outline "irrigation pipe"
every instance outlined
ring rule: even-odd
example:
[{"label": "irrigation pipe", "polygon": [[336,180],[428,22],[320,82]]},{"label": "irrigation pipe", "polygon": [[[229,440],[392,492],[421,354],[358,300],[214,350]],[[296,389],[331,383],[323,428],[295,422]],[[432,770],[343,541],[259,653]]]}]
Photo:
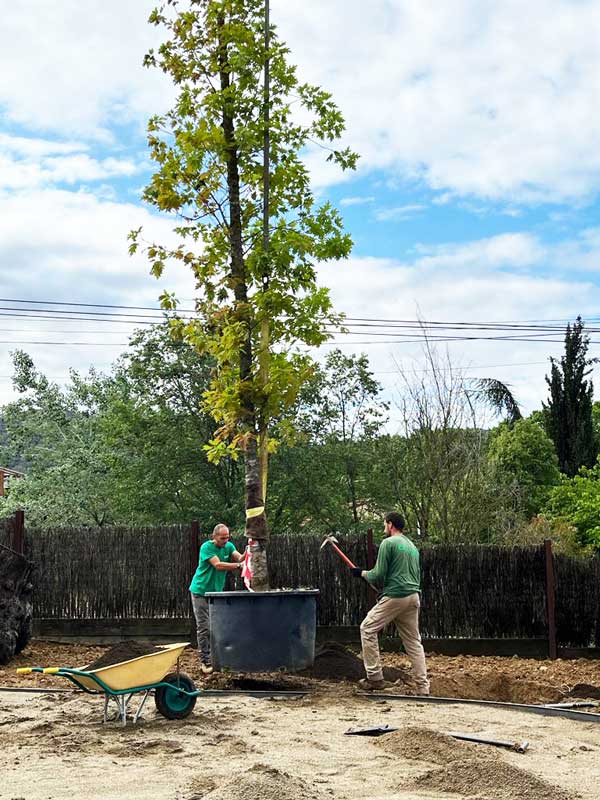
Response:
[{"label": "irrigation pipe", "polygon": [[[438,697],[359,692],[353,696],[374,700],[403,701],[438,704],[456,704],[498,708],[511,711],[518,711],[546,716],[561,717],[583,722],[600,723],[600,713],[579,711],[549,706],[456,698],[446,698]],[[251,690],[202,690],[200,696],[216,697],[225,696],[253,697],[258,698],[272,698],[277,697],[293,699],[319,693],[307,691]],[[61,693],[65,694],[74,693],[83,693],[75,689],[0,687],[0,692],[45,693]]]},{"label": "irrigation pipe", "polygon": [[77,690],[68,688],[64,689],[50,688],[33,688],[29,687],[25,688],[13,687],[0,687],[0,692],[29,693],[44,693],[48,694],[53,693],[60,693],[67,694],[76,692]]},{"label": "irrigation pipe", "polygon": [[[303,697],[311,693],[307,691],[251,690],[201,690],[201,696],[247,696],[261,698],[279,697],[290,698]],[[67,694],[74,693],[83,695],[85,693],[78,689],[38,688],[0,687],[0,692],[27,693],[40,693],[44,694],[59,693]]]},{"label": "irrigation pipe", "polygon": [[600,723],[600,713],[578,711],[540,705],[510,703],[506,702],[453,698],[434,697],[428,696],[400,695],[385,693],[360,693],[361,697],[377,700],[420,702],[436,704],[457,704],[499,708],[506,710],[519,711],[547,716],[562,717],[578,721]]}]

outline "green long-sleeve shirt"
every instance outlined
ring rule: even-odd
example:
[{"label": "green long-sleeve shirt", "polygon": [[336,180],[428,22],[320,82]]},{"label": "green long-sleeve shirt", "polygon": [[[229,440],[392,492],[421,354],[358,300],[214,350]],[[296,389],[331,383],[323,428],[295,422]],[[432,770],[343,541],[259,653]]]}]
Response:
[{"label": "green long-sleeve shirt", "polygon": [[369,583],[384,587],[381,592],[384,596],[396,598],[405,597],[420,591],[420,571],[419,552],[415,545],[403,534],[395,534],[383,540],[379,548],[377,560],[374,568],[366,573],[366,579]]}]

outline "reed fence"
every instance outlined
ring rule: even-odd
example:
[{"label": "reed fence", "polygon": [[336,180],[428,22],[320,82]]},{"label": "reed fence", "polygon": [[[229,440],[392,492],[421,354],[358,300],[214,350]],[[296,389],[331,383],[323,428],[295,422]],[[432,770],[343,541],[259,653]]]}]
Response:
[{"label": "reed fence", "polygon": [[[191,617],[188,587],[197,562],[198,531],[186,525],[148,528],[28,529],[25,538],[26,553],[35,563],[34,613],[37,619],[125,620]],[[458,545],[421,548],[422,582],[421,632],[426,638],[523,639],[548,637],[548,604],[547,563],[544,547],[508,548],[492,546]],[[314,536],[274,536],[269,544],[269,568],[272,588],[319,588],[318,626],[342,627],[359,625],[369,606],[367,583],[354,579],[330,547],[320,548],[322,538]],[[577,647],[600,646],[600,558],[585,559],[554,556],[557,639],[561,646]],[[374,557],[366,534],[357,536],[338,536],[340,547],[359,565],[367,568]],[[11,525],[0,522],[0,542],[10,543]],[[229,575],[226,588],[242,588],[241,581]],[[246,545],[244,540],[235,543],[240,551]]]}]

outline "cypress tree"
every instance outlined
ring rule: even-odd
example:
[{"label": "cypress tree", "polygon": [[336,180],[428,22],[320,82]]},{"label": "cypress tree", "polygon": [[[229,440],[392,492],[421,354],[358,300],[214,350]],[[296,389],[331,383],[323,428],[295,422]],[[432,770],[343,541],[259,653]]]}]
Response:
[{"label": "cypress tree", "polygon": [[593,392],[593,382],[587,379],[596,360],[586,358],[590,340],[583,332],[584,325],[579,316],[573,326],[567,325],[565,340],[565,352],[559,362],[551,357],[551,377],[545,376],[550,392],[548,404],[543,404],[546,431],[554,443],[559,461],[560,471],[570,477],[576,475],[581,466],[594,466],[598,452],[598,445],[595,436],[592,418]]}]

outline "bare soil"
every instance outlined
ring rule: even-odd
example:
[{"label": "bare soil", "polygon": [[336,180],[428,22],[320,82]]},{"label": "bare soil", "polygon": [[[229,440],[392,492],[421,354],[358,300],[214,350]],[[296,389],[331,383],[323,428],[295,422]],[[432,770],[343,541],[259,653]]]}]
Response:
[{"label": "bare soil", "polygon": [[[75,693],[46,695],[0,692],[0,734],[2,738],[0,800],[58,800],[64,796],[100,800],[353,800],[358,796],[376,800],[467,800],[546,800],[597,799],[600,795],[600,723],[539,716],[497,708],[455,705],[434,705],[415,700],[383,701],[361,695],[352,681],[305,675],[215,675],[202,680],[196,652],[187,649],[181,667],[205,688],[234,688],[245,680],[312,691],[302,699],[258,699],[245,696],[200,696],[191,717],[177,722],[159,716],[150,697],[137,725],[102,724],[102,698]],[[429,656],[433,694],[543,702],[569,699],[578,684],[584,697],[600,686],[600,662],[587,661],[534,661],[515,659]],[[0,668],[0,686],[68,688],[67,682],[50,675],[16,676],[16,666],[80,666],[91,663],[109,649],[33,641],[8,667]],[[529,740],[531,746],[525,754],[454,740],[449,730],[509,741]],[[402,656],[386,654],[386,666],[400,671],[403,677],[392,691],[409,695],[408,661]],[[348,729],[386,725],[399,730],[377,738],[344,735]],[[338,652],[342,665],[352,660]]]},{"label": "bare soil", "polygon": [[138,657],[156,652],[160,649],[153,644],[135,641],[125,641],[114,646],[105,651],[101,656],[97,658],[86,667],[90,671],[121,663],[132,659]]},{"label": "bare soil", "polygon": [[[457,697],[520,703],[551,703],[579,699],[600,700],[600,661],[584,659],[572,660],[539,660],[518,658],[427,655],[427,662],[432,696]],[[282,674],[215,674],[207,678],[201,674],[196,652],[190,647],[183,654],[180,667],[199,684],[209,685],[213,688],[259,688],[304,689],[335,688],[339,691],[351,690],[358,679],[365,676],[359,655],[339,645],[328,644],[318,650],[314,669],[309,673],[292,675]],[[15,669],[22,666],[49,666],[80,667],[93,664],[117,650],[108,647],[55,643],[35,640],[7,666],[0,666],[0,686],[57,686],[56,678],[46,675],[17,676]],[[393,690],[403,694],[411,694],[410,664],[403,654],[383,653],[385,679],[397,683]],[[157,643],[120,643],[116,648],[137,646],[142,654]]]}]

